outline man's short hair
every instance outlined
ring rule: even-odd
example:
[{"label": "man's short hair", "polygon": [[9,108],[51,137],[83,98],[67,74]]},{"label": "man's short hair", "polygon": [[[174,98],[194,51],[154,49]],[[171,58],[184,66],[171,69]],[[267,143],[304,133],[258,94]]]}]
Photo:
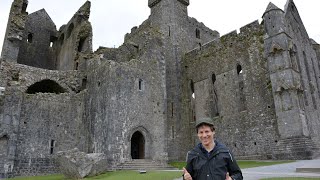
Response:
[{"label": "man's short hair", "polygon": [[198,133],[199,126],[200,127],[202,126],[205,125],[209,126],[212,131],[215,131],[215,128],[211,118],[201,118],[197,121],[196,126],[196,132]]}]

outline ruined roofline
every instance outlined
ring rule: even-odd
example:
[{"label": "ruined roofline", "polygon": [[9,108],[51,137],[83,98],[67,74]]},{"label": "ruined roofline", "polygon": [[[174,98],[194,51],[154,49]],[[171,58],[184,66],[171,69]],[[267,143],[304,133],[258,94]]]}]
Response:
[{"label": "ruined roofline", "polygon": [[91,2],[87,0],[77,11],[69,20],[67,23],[60,26],[59,31],[61,31],[67,27],[67,25],[71,24],[77,17],[79,17],[83,18],[83,19],[88,21],[90,16]]},{"label": "ruined roofline", "polygon": [[[293,15],[296,22],[302,25],[301,31],[302,29],[307,35],[309,37],[308,33],[304,25],[298,10],[293,0],[287,0],[287,2],[285,6],[284,11],[285,12],[284,17],[289,16],[291,14]],[[297,16],[295,14],[296,12]]]},{"label": "ruined roofline", "polygon": [[217,30],[213,30],[206,26],[203,22],[199,22],[196,18],[188,16],[188,20],[189,24],[191,24],[195,26],[201,30],[206,32],[210,32],[210,35],[215,35],[219,37],[220,35],[220,34]]},{"label": "ruined roofline", "polygon": [[54,22],[51,18],[50,16],[44,8],[43,8],[39,10],[31,13],[28,15],[28,17],[31,16],[35,15],[39,13],[41,13],[45,15],[52,24],[56,27],[55,23]]},{"label": "ruined roofline", "polygon": [[319,45],[319,43],[317,43],[314,39],[310,38],[310,43],[313,45]]},{"label": "ruined roofline", "polygon": [[262,18],[263,18],[265,14],[271,11],[280,11],[284,13],[284,11],[275,5],[271,2],[270,2],[267,7],[265,11],[262,16]]},{"label": "ruined roofline", "polygon": [[260,22],[257,20],[254,21],[240,28],[240,32],[238,34],[237,30],[234,30],[220,37],[208,42],[204,44],[200,47],[195,48],[185,54],[188,56],[190,55],[191,56],[195,55],[200,51],[205,48],[215,44],[221,44],[221,40],[223,40],[225,42],[229,42],[229,40],[233,41],[233,38],[236,36],[248,34],[250,34],[250,32],[261,27],[262,23],[258,23]]}]

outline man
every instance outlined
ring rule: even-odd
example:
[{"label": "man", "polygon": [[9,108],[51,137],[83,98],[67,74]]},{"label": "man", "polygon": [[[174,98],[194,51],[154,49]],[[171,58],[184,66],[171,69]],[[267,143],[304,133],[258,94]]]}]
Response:
[{"label": "man", "polygon": [[227,147],[214,139],[215,129],[211,119],[209,118],[204,118],[199,120],[196,126],[197,133],[198,137],[201,142],[195,148],[188,152],[187,159],[187,164],[186,168],[183,168],[183,179],[186,180],[242,180],[243,178],[242,173],[236,161],[232,155]]}]

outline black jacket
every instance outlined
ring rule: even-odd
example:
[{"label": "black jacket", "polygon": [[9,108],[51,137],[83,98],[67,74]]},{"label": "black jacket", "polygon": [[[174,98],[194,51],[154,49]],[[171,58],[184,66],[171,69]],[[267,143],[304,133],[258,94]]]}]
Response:
[{"label": "black jacket", "polygon": [[201,143],[192,150],[188,152],[187,159],[187,166],[186,168],[194,180],[225,180],[227,171],[233,180],[243,180],[242,173],[236,161],[233,157],[228,148],[224,145],[216,141],[214,142],[216,143],[215,147],[208,157],[208,155],[204,153],[201,149]]}]

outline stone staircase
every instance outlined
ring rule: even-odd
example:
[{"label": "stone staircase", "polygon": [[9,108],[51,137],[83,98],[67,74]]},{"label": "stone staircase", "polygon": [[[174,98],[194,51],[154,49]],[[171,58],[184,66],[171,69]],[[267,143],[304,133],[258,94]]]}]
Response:
[{"label": "stone staircase", "polygon": [[277,145],[273,147],[273,151],[274,157],[275,155],[277,159],[314,159],[316,155],[317,152],[319,152],[319,149],[310,138],[306,137],[291,137],[293,138],[282,139],[278,141]]},{"label": "stone staircase", "polygon": [[150,159],[132,159],[134,160],[127,161],[118,165],[116,169],[117,170],[177,170],[177,168],[175,168],[167,164],[162,164],[159,162],[154,161]]}]

